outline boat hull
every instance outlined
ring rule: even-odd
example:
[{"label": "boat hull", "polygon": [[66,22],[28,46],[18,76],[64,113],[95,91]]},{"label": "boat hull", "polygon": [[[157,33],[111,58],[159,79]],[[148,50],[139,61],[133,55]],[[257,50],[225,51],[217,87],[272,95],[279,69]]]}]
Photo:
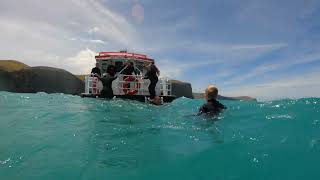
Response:
[{"label": "boat hull", "polygon": [[[149,96],[141,95],[115,95],[116,98],[120,98],[125,99],[134,100],[142,102],[146,102],[146,98],[150,97]],[[162,98],[164,103],[169,103],[173,101],[173,100],[177,98],[174,96],[158,96]],[[99,95],[89,94],[81,94],[81,97],[86,98],[100,98]]]}]

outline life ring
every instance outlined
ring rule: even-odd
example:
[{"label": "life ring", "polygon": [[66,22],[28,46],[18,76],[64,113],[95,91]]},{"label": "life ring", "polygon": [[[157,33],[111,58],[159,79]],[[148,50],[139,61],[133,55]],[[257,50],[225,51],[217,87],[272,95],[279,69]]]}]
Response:
[{"label": "life ring", "polygon": [[[123,84],[123,92],[127,95],[134,95],[138,93],[138,89],[140,89],[140,84],[137,78],[132,76],[127,76],[129,77],[125,77],[124,80],[125,82]],[[130,87],[129,86],[131,82],[134,82],[135,86],[133,87],[128,88]]]}]

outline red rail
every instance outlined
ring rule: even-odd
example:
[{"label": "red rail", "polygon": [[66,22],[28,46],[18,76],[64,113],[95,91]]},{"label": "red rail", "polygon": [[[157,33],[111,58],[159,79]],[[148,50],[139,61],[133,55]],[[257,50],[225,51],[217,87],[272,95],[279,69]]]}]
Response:
[{"label": "red rail", "polygon": [[107,58],[133,58],[135,59],[147,61],[154,62],[154,59],[148,58],[147,55],[134,53],[124,52],[100,52],[99,55],[95,56],[96,60],[99,60]]}]

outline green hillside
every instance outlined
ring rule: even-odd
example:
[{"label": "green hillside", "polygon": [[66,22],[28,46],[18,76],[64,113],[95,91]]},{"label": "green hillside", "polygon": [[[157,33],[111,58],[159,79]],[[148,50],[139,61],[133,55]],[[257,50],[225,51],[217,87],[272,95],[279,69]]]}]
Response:
[{"label": "green hillside", "polygon": [[29,66],[25,64],[15,60],[0,60],[0,70],[6,71],[9,72],[18,71],[22,69],[29,68]]}]

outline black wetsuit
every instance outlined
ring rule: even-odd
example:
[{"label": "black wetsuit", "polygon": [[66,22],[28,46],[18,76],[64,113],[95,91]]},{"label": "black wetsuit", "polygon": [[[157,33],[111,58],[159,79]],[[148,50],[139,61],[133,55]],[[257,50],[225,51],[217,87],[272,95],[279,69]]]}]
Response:
[{"label": "black wetsuit", "polygon": [[144,79],[148,79],[150,80],[150,84],[148,88],[150,94],[150,98],[152,99],[154,98],[156,93],[155,90],[156,85],[158,81],[158,77],[157,74],[159,71],[155,65],[151,65],[150,69],[146,74],[144,78]]},{"label": "black wetsuit", "polygon": [[114,65],[110,65],[107,67],[107,71],[106,71],[110,76],[114,76],[116,72],[116,67]]},{"label": "black wetsuit", "polygon": [[114,94],[113,96],[112,84],[113,80],[114,80],[118,77],[105,76],[107,77],[105,77],[100,78],[99,76],[99,80],[102,82],[103,86],[103,90],[101,92],[100,97],[105,98],[113,98]]},{"label": "black wetsuit", "polygon": [[127,66],[122,72],[121,74],[128,75],[132,75],[132,73],[136,74],[137,75],[138,74],[135,69],[134,66]]},{"label": "black wetsuit", "polygon": [[206,104],[202,105],[199,110],[199,115],[204,113],[206,114],[213,115],[217,115],[224,109],[226,109],[226,107],[218,101],[214,99],[210,100],[208,100]]},{"label": "black wetsuit", "polygon": [[92,67],[91,74],[99,74],[97,75],[101,76],[101,72],[99,68],[98,67],[94,67],[93,69]]}]

